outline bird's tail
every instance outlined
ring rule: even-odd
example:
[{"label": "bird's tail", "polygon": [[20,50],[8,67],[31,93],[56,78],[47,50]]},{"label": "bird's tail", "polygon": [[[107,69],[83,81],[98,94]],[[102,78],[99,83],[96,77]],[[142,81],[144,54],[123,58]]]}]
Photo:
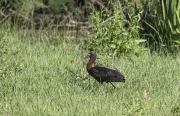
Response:
[{"label": "bird's tail", "polygon": [[125,78],[111,78],[106,81],[108,82],[125,82]]}]

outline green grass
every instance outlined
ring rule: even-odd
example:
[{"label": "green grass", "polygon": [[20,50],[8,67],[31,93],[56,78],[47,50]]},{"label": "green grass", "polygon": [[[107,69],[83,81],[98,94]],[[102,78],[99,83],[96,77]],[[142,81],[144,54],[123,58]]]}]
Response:
[{"label": "green grass", "polygon": [[[53,40],[48,35],[44,37],[44,35],[35,37],[34,38],[25,32],[16,32],[6,34],[1,34],[1,38],[5,38],[8,40],[7,45],[7,53],[0,57],[2,65],[0,67],[5,70],[0,78],[0,115],[5,115],[9,116],[14,115],[44,116],[48,115],[55,116],[86,116],[90,115],[99,116],[123,116],[121,115],[129,116],[140,115],[145,116],[172,115],[176,116],[180,115],[180,53],[175,57],[169,55],[167,56],[160,56],[156,54],[143,53],[138,57],[132,55],[127,57],[112,58],[102,53],[97,54],[100,59],[97,59],[96,64],[101,64],[107,67],[116,69],[122,72],[126,78],[126,83],[114,83],[117,89],[115,89],[109,84],[104,83],[104,92],[99,92],[99,84],[90,76],[88,74],[85,67],[88,60],[85,61],[77,66],[74,66],[74,63],[89,52],[82,50],[78,43],[71,41],[73,40],[65,41],[59,37],[55,38],[58,40]],[[143,99],[143,91],[146,90],[148,94],[148,99]]]}]

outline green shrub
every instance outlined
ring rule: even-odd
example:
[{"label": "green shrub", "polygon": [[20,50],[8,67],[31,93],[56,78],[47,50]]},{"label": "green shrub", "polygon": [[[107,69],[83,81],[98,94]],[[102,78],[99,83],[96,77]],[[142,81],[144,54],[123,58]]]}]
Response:
[{"label": "green shrub", "polygon": [[[141,42],[145,42],[145,40],[141,39],[140,38],[139,31],[141,28],[139,25],[139,19],[140,21],[139,15],[129,14],[128,14],[130,19],[128,20],[125,19],[124,16],[122,8],[120,3],[115,3],[112,9],[110,10],[106,8],[108,7],[102,7],[102,10],[99,12],[94,10],[91,16],[92,20],[92,22],[94,25],[94,37],[88,46],[89,50],[99,52],[101,51],[115,55],[119,55],[121,54],[133,52],[134,53],[138,53],[143,49],[141,45],[140,44]],[[107,20],[104,21],[105,17]],[[109,17],[111,18],[106,18]]]}]

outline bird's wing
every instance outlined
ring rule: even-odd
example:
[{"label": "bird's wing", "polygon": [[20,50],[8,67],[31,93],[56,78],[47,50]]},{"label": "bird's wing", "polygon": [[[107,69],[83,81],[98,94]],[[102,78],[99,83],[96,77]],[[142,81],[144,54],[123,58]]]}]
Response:
[{"label": "bird's wing", "polygon": [[101,81],[112,82],[120,82],[118,81],[124,82],[125,81],[124,76],[120,73],[118,71],[114,70],[104,67],[93,67],[92,70],[93,74],[96,78],[100,78],[103,80]]},{"label": "bird's wing", "polygon": [[112,72],[107,71],[104,67],[93,67],[92,69],[94,76],[99,77],[106,77],[112,74],[110,73]]}]

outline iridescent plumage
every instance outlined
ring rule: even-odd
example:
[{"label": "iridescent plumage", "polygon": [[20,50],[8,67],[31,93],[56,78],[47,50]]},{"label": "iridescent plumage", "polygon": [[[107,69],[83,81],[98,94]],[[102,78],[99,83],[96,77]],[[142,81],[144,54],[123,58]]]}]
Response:
[{"label": "iridescent plumage", "polygon": [[86,56],[80,60],[75,64],[77,64],[83,60],[87,58],[90,58],[89,62],[87,64],[86,68],[88,73],[93,77],[100,83],[103,84],[103,82],[107,82],[107,83],[109,82],[115,87],[111,82],[125,82],[125,78],[121,73],[116,70],[111,69],[104,67],[97,67],[99,66],[92,67],[92,65],[95,61],[97,56],[96,53],[90,52],[92,53],[90,53]]}]

